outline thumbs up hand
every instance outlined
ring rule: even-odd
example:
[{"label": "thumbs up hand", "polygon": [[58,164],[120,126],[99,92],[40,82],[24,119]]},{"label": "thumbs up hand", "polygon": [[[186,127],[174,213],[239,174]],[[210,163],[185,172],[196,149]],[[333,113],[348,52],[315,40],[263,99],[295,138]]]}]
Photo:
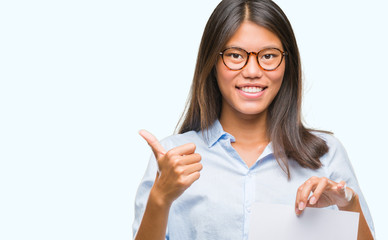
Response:
[{"label": "thumbs up hand", "polygon": [[202,167],[201,160],[201,156],[195,152],[196,147],[194,143],[190,143],[179,146],[167,151],[163,147],[153,135],[145,130],[141,130],[139,133],[147,142],[151,148],[157,161],[158,169],[157,175],[153,187],[153,191],[158,195],[160,200],[169,205],[175,200],[194,182],[199,179]]}]

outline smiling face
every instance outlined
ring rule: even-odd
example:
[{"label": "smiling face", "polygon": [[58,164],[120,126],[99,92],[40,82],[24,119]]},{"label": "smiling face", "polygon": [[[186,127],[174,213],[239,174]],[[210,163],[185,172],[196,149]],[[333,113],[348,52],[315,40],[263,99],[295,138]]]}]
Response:
[{"label": "smiling face", "polygon": [[[249,119],[266,115],[268,107],[276,96],[281,86],[285,70],[285,61],[283,60],[279,67],[272,71],[265,71],[259,66],[255,55],[250,55],[247,65],[241,70],[231,70],[226,67],[221,57],[217,60],[216,68],[217,82],[222,95],[222,104],[221,117],[231,117],[231,114],[240,118]],[[249,52],[258,52],[264,49],[271,48],[276,48],[284,51],[281,41],[276,35],[265,28],[248,21],[244,21],[236,32],[227,43],[224,49],[234,47],[243,49]],[[238,55],[232,55],[233,58],[238,58]],[[265,55],[264,58],[270,58],[271,56]]]}]

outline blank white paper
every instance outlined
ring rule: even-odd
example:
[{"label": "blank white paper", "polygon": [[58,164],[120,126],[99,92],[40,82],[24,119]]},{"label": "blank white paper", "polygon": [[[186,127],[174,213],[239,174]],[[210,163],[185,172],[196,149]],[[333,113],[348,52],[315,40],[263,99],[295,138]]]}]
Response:
[{"label": "blank white paper", "polygon": [[356,240],[358,231],[359,213],[320,208],[306,208],[303,213],[298,217],[295,213],[294,206],[262,203],[254,203],[252,206],[252,213],[250,219],[250,225],[249,240],[296,240]]}]

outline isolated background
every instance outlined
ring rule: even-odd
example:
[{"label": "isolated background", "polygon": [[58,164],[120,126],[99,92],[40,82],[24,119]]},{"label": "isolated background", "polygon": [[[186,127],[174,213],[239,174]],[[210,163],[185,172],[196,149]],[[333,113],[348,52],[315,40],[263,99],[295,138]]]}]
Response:
[{"label": "isolated background", "polygon": [[[151,152],[146,144],[136,132],[144,127],[161,139],[172,134],[183,109],[191,82],[199,44],[206,21],[219,1],[211,0],[181,1],[147,1],[89,0],[26,1],[0,1],[0,239],[131,239],[134,208],[134,197]],[[308,126],[333,131],[346,147],[375,222],[378,239],[388,239],[386,198],[386,194],[388,117],[386,104],[388,103],[387,50],[388,34],[386,26],[388,19],[386,2],[381,0],[359,1],[341,0],[312,1],[304,0],[277,0],[287,14],[294,28],[302,56],[305,85],[303,112]]]}]

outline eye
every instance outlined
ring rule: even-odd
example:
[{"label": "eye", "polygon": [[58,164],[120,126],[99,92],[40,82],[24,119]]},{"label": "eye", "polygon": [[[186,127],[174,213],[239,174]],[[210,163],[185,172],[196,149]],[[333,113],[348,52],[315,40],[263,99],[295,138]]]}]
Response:
[{"label": "eye", "polygon": [[243,56],[241,54],[237,53],[227,53],[226,56],[234,59],[243,59]]},{"label": "eye", "polygon": [[260,52],[258,57],[259,61],[265,62],[267,63],[271,63],[275,61],[276,62],[281,59],[281,54],[280,50],[276,49],[265,49]]},{"label": "eye", "polygon": [[266,60],[269,60],[275,57],[274,54],[265,54],[265,56],[264,54],[262,58]]}]

